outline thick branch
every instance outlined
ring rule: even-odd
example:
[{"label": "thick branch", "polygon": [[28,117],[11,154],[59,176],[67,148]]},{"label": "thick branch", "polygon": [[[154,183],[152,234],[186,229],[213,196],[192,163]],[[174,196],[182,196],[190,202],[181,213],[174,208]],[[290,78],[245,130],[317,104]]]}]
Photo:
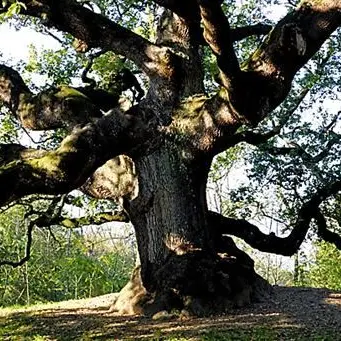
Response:
[{"label": "thick branch", "polygon": [[319,209],[316,212],[315,216],[315,220],[318,228],[318,236],[327,242],[332,243],[340,250],[341,250],[341,236],[338,234],[327,229],[327,225],[325,217],[323,215]]},{"label": "thick branch", "polygon": [[295,11],[290,13],[270,32],[268,37],[241,68],[241,73],[233,51],[231,34],[228,23],[221,10],[217,1],[210,2],[202,0],[202,15],[205,28],[207,32],[206,39],[217,57],[218,65],[222,72],[221,83],[228,91],[225,97],[229,107],[235,118],[241,122],[256,125],[283,101],[287,96],[291,88],[291,83],[296,73],[319,49],[326,40],[341,24],[341,1],[327,0],[307,0]]},{"label": "thick branch", "polygon": [[73,126],[77,124],[90,122],[93,118],[102,116],[100,110],[93,104],[89,98],[75,89],[65,86],[58,88],[53,88],[35,95],[26,86],[18,72],[4,65],[0,65],[0,101],[8,107],[15,117],[19,119],[24,127],[35,130],[55,129],[61,127]]},{"label": "thick branch", "polygon": [[102,166],[96,170],[80,189],[80,190],[93,197],[101,199],[109,199],[117,201],[123,206],[123,199],[132,200],[137,196],[138,190],[138,181],[134,163],[130,158],[124,155],[121,155],[108,161]]},{"label": "thick branch", "polygon": [[128,152],[144,140],[142,125],[141,123],[135,132],[135,124],[138,118],[132,118],[128,115],[124,117],[119,111],[113,111],[112,113],[85,127],[74,129],[72,133],[66,138],[63,141],[59,148],[54,151],[47,152],[40,157],[25,159],[18,159],[8,163],[0,167],[0,188],[2,188],[0,195],[0,206],[28,194],[35,193],[47,193],[52,194],[65,193],[80,186],[97,168],[109,159],[117,155]]},{"label": "thick branch", "polygon": [[45,154],[46,154],[46,151],[29,148],[27,148],[19,144],[0,144],[0,167],[10,163],[11,162],[17,160],[24,160],[36,158],[41,157]]},{"label": "thick branch", "polygon": [[112,50],[119,54],[123,55],[136,63],[141,69],[148,70],[147,64],[149,60],[148,51],[153,45],[142,37],[123,27],[111,21],[101,14],[97,14],[73,0],[67,0],[51,1],[47,0],[33,1],[23,1],[27,9],[22,9],[22,14],[25,14],[36,17],[41,18],[43,23],[48,26],[54,26],[62,31],[70,33],[75,37],[87,43],[90,48],[95,47],[101,47],[108,50]]},{"label": "thick branch", "polygon": [[216,56],[218,65],[221,71],[221,78],[224,86],[228,89],[234,86],[234,79],[239,76],[240,70],[239,63],[234,50],[230,27],[229,23],[221,8],[221,1],[215,0],[210,1],[204,0],[199,1],[201,16],[204,27],[204,38]]},{"label": "thick branch", "polygon": [[252,123],[256,124],[283,101],[286,97],[291,87],[291,83],[296,73],[319,49],[326,40],[341,24],[341,2],[332,0],[307,0],[295,11],[290,13],[270,32],[269,36],[260,47],[242,67],[243,72],[238,89],[234,93],[230,93],[230,99],[236,111],[249,119]]},{"label": "thick branch", "polygon": [[45,26],[53,26],[62,31],[69,33],[84,43],[88,48],[95,48],[99,47],[108,51],[110,50],[131,60],[150,77],[157,77],[163,80],[169,80],[170,74],[169,66],[172,64],[174,58],[169,59],[171,54],[169,50],[151,43],[147,40],[140,36],[110,20],[106,17],[100,14],[95,13],[74,0],[65,0],[53,1],[47,0],[33,1],[25,0],[21,2],[26,6],[26,9],[22,9],[21,13],[27,15],[40,18]]},{"label": "thick branch", "polygon": [[251,246],[261,251],[291,256],[295,253],[303,242],[309,228],[310,222],[315,217],[317,209],[322,201],[341,190],[341,181],[339,180],[328,186],[326,186],[318,190],[306,203],[302,205],[295,223],[291,232],[287,237],[278,237],[273,233],[265,234],[258,229],[258,227],[244,220],[233,219],[225,217],[215,212],[209,212],[209,224],[216,229],[218,234],[222,235],[226,234],[233,235],[242,239]]}]

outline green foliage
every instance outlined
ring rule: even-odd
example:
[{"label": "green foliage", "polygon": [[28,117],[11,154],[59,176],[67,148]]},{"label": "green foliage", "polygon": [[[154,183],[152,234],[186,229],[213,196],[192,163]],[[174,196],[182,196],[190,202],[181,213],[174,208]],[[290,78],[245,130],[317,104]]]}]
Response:
[{"label": "green foliage", "polygon": [[310,285],[316,287],[324,287],[335,290],[341,290],[341,251],[336,248],[335,246],[325,242],[317,242],[316,245],[316,260],[307,275]]},{"label": "green foliage", "polygon": [[11,116],[5,108],[1,108],[0,115],[0,143],[12,143],[17,141],[18,137],[18,126],[19,126],[17,122],[15,122]]},{"label": "green foliage", "polygon": [[0,23],[1,23],[11,18],[20,13],[21,9],[26,9],[26,5],[23,2],[15,0],[2,0],[2,7],[5,7],[9,5],[9,6],[6,12],[0,14]]},{"label": "green foliage", "polygon": [[[32,304],[36,302],[58,301],[89,297],[119,291],[128,280],[133,264],[133,256],[130,250],[122,244],[110,249],[106,247],[99,249],[93,246],[93,236],[80,234],[79,230],[73,231],[58,227],[54,229],[54,233],[47,229],[34,229],[31,260],[23,266],[14,269],[7,266],[0,267],[0,301],[2,306],[17,304]],[[0,226],[0,260],[7,259],[18,260],[23,257],[26,243],[25,238],[25,221],[22,208],[14,207],[1,215]]]},{"label": "green foliage", "polygon": [[105,89],[110,90],[110,84],[112,81],[113,76],[115,76],[119,70],[120,70],[124,67],[124,63],[123,59],[111,52],[106,52],[108,53],[103,54],[97,58],[94,62],[92,69],[96,77],[100,79],[99,81],[100,87]]},{"label": "green foliage", "polygon": [[57,50],[50,49],[42,51],[38,51],[35,46],[31,45],[29,52],[29,59],[25,71],[29,73],[33,73],[43,75],[46,79],[43,87],[40,87],[40,89],[63,84],[68,84],[72,83],[73,78],[80,75],[80,73],[85,62],[85,58],[71,49],[62,48]]}]

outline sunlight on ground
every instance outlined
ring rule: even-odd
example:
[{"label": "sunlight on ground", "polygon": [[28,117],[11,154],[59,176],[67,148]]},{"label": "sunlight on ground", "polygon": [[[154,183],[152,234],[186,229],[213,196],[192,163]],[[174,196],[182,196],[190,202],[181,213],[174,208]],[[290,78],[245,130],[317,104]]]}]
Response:
[{"label": "sunlight on ground", "polygon": [[252,340],[257,341],[276,340],[297,340],[306,341],[317,340],[334,341],[338,340],[341,323],[341,294],[322,289],[300,288],[276,288],[279,294],[267,302],[258,304],[248,308],[234,310],[228,315],[209,318],[184,318],[172,317],[166,320],[154,320],[145,317],[131,316],[116,316],[108,310],[115,294],[101,296],[96,298],[70,301],[40,305],[17,309],[13,308],[0,309],[0,340],[8,341],[17,340],[48,341],[93,340],[128,340],[173,341]]}]

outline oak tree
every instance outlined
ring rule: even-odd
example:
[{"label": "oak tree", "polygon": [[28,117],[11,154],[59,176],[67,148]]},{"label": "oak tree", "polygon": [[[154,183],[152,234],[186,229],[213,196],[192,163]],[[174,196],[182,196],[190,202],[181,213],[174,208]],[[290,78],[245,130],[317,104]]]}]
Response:
[{"label": "oak tree", "polygon": [[[71,84],[48,87],[37,93],[28,87],[18,72],[7,65],[0,65],[0,102],[22,126],[30,130],[50,130],[63,128],[68,134],[54,150],[35,149],[11,143],[0,145],[0,204],[5,205],[31,194],[65,194],[77,188],[95,197],[121,201],[135,229],[140,263],[113,307],[122,312],[153,314],[160,310],[185,309],[197,315],[225,311],[235,305],[240,306],[265,296],[270,289],[267,283],[255,273],[252,259],[236,247],[230,235],[238,236],[259,250],[287,255],[294,254],[304,239],[313,219],[321,226],[321,235],[339,244],[340,237],[327,229],[323,216],[319,209],[321,203],[341,190],[340,176],[316,187],[308,200],[301,204],[289,235],[283,238],[272,234],[266,235],[248,221],[227,216],[209,210],[206,195],[208,175],[214,156],[243,142],[261,147],[278,135],[311,87],[305,86],[291,107],[286,107],[270,129],[260,131],[259,126],[287,99],[296,76],[328,39],[336,39],[335,32],[341,23],[341,0],[302,0],[274,25],[264,22],[251,22],[253,18],[246,18],[243,25],[238,25],[234,15],[235,5],[233,1],[211,0],[191,0],[109,1],[107,5],[103,1],[49,0],[21,1],[2,1],[2,13],[19,13],[22,20],[67,34],[75,49],[82,54],[93,51],[114,53],[136,72],[125,67],[105,85],[89,81],[87,74],[94,60],[85,68],[82,79],[86,84],[80,88]],[[148,36],[136,33],[132,24],[123,18],[131,9],[143,18],[151,7],[159,18],[155,30]],[[324,156],[323,151],[314,158],[297,146],[267,149],[277,155],[295,153],[309,162],[316,162]],[[119,101],[121,92],[133,88],[134,95],[130,106],[122,106]],[[249,41],[253,51],[247,54],[237,50],[243,41]],[[43,225],[50,218],[46,215],[35,223]],[[326,63],[322,60],[315,74],[322,72]],[[336,51],[328,50],[328,58]],[[335,136],[329,146],[337,142]],[[210,59],[214,68],[207,65]]]}]

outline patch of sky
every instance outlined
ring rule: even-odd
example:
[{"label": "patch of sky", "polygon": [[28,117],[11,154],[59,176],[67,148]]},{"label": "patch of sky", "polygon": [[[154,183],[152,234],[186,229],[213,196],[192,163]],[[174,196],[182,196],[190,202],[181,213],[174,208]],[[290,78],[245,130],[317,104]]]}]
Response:
[{"label": "patch of sky", "polygon": [[19,31],[7,23],[0,24],[0,34],[2,38],[0,41],[0,45],[1,59],[6,60],[10,59],[16,62],[23,60],[27,60],[29,57],[29,49],[30,45],[35,46],[38,50],[45,49],[58,49],[60,46],[58,42],[52,37],[38,32],[32,29],[27,27],[22,27]]}]

